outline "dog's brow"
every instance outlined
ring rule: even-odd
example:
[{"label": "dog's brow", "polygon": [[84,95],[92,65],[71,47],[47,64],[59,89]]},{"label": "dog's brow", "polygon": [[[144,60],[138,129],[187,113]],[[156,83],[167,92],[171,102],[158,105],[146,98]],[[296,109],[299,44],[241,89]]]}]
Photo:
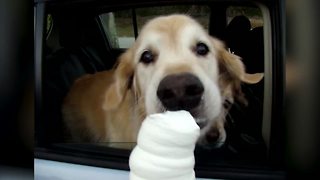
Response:
[{"label": "dog's brow", "polygon": [[143,31],[149,32],[153,32],[159,34],[163,34],[171,40],[176,40],[176,39],[181,33],[182,29],[186,28],[186,27],[195,25],[195,23],[191,20],[184,17],[176,17],[178,18],[173,18],[169,19],[165,18],[161,18],[151,22],[146,26],[145,27]]}]

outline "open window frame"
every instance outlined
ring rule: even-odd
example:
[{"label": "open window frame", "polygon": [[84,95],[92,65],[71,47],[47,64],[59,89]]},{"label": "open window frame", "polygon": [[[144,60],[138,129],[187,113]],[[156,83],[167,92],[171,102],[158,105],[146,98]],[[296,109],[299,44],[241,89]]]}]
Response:
[{"label": "open window frame", "polygon": [[[195,169],[197,177],[212,178],[239,179],[243,178],[260,179],[282,179],[285,177],[284,130],[284,79],[284,24],[283,20],[284,14],[284,2],[275,0],[263,1],[223,1],[197,1],[187,0],[183,1],[179,0],[161,1],[156,2],[141,0],[133,2],[131,1],[93,1],[91,0],[75,1],[37,0],[35,4],[35,71],[36,135],[35,158],[52,160],[93,166],[125,170],[129,170],[128,164],[129,150],[106,148],[92,144],[78,144],[46,143],[46,137],[42,135],[43,131],[42,126],[45,122],[43,111],[43,95],[42,88],[43,76],[42,67],[43,67],[46,19],[46,14],[52,10],[66,10],[89,11],[98,15],[102,13],[131,8],[159,6],[160,5],[176,5],[183,4],[210,5],[216,3],[238,5],[254,5],[259,7],[263,13],[264,24],[265,82],[264,95],[263,118],[263,133],[268,149],[268,163],[259,166],[247,164],[243,165],[230,164],[226,166],[222,166],[218,164],[207,166],[196,165]],[[219,34],[220,32],[213,29],[209,29],[210,34]]]}]

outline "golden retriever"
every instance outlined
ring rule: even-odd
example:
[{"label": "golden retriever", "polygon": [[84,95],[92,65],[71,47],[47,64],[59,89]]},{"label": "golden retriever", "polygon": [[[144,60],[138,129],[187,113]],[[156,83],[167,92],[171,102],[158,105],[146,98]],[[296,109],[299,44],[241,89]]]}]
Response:
[{"label": "golden retriever", "polygon": [[258,83],[262,78],[264,74],[246,74],[244,66],[239,57],[227,51],[221,41],[209,35],[195,20],[188,16],[176,14],[158,17],[148,22],[142,30],[133,46],[120,56],[114,69],[82,77],[75,82],[66,98],[62,108],[64,119],[71,133],[74,142],[135,142],[139,128],[143,120],[147,115],[166,111],[187,110],[193,115],[201,130],[201,135],[197,143],[204,145],[215,142],[222,145],[226,138],[224,126],[225,109],[223,105],[226,100],[232,103],[235,97],[244,101],[240,86],[241,82],[250,83]]}]

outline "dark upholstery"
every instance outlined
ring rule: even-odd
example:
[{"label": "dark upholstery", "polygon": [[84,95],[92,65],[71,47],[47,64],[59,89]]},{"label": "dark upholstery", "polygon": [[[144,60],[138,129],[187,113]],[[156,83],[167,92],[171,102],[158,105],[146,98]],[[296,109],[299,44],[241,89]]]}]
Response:
[{"label": "dark upholstery", "polygon": [[63,124],[61,110],[61,104],[69,89],[76,79],[83,75],[88,73],[92,74],[99,71],[110,69],[113,65],[114,59],[110,52],[102,32],[99,28],[98,24],[94,17],[89,16],[65,15],[55,16],[54,22],[59,30],[59,36],[58,36],[61,48],[51,54],[46,55],[45,61],[43,63],[43,102],[45,122],[43,126],[45,129],[45,143],[56,142],[63,142],[65,138],[68,134]]},{"label": "dark upholstery", "polygon": [[[264,82],[263,80],[256,84],[242,84],[242,90],[248,103],[247,107],[236,100],[230,111],[227,118],[227,125],[228,143],[226,148],[233,152],[234,155],[244,158],[252,159],[265,157],[266,149],[261,133],[262,127],[263,101]],[[226,35],[226,42],[231,51],[242,58],[242,60],[246,68],[246,73],[260,73],[264,71],[263,27],[251,29],[251,25],[249,19],[244,16],[236,16],[230,23],[227,28]]]},{"label": "dark upholstery", "polygon": [[249,19],[245,16],[235,16],[228,25],[226,29],[226,43],[232,52],[239,56],[243,58],[245,58],[245,57],[247,53],[247,48],[249,45],[248,39],[249,37],[251,26]]},{"label": "dark upholstery", "polygon": [[249,45],[249,49],[246,56],[247,58],[248,59],[244,62],[246,66],[248,74],[249,73],[255,73],[264,72],[264,50],[263,31],[263,27],[255,27],[257,28],[253,28],[250,32],[249,40],[250,44]]}]

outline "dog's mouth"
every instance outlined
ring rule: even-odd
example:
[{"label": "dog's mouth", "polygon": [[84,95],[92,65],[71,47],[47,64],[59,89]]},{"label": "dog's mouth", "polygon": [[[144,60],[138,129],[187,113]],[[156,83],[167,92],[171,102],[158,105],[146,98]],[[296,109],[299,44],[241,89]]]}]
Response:
[{"label": "dog's mouth", "polygon": [[200,129],[204,128],[207,124],[207,121],[201,122],[197,122],[197,119],[196,121],[197,125],[201,128]]},{"label": "dog's mouth", "polygon": [[198,109],[193,109],[188,111],[194,118],[197,124],[200,128],[200,129],[204,128],[207,124],[208,120],[207,122],[207,118],[204,117],[200,114]]},{"label": "dog's mouth", "polygon": [[[211,122],[214,121],[208,117],[202,112],[204,112],[203,105],[202,107],[201,105],[197,107],[189,110],[182,109],[176,110],[168,110],[170,111],[175,111],[184,110],[189,112],[193,117],[196,123],[199,127],[201,131],[201,135],[198,140],[197,145],[203,146],[207,149],[213,149],[220,148],[224,145],[225,141],[224,137],[223,139],[225,133],[221,133],[225,131],[221,131],[216,127],[212,126]],[[160,112],[164,112],[167,111],[167,109],[162,106]]]},{"label": "dog's mouth", "polygon": [[[196,124],[201,128],[199,129],[203,129],[208,123],[208,121],[206,117],[204,117],[199,109],[200,108],[194,108],[196,109],[186,110],[187,111],[192,115],[195,120]],[[165,112],[166,110],[164,107],[161,111],[161,112]],[[172,110],[175,111],[179,111],[177,110]],[[183,110],[185,109],[180,109]],[[172,111],[171,109],[170,111]]]}]

